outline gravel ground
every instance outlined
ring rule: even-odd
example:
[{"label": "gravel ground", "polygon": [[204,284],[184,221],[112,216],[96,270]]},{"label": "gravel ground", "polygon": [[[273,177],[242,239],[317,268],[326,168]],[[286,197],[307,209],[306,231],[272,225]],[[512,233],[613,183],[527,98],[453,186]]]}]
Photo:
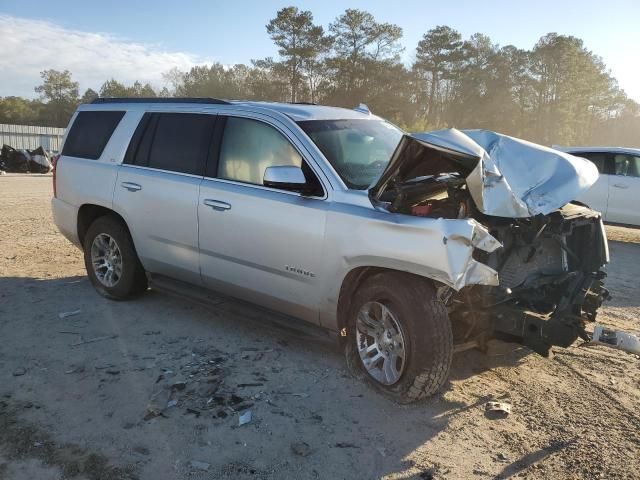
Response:
[{"label": "gravel ground", "polygon": [[[594,346],[558,349],[549,361],[519,346],[494,342],[486,355],[472,350],[456,356],[450,382],[443,394],[418,405],[399,407],[349,377],[341,354],[331,344],[271,325],[262,311],[230,301],[208,308],[151,291],[132,302],[109,302],[96,294],[86,279],[80,253],[57,232],[50,214],[51,178],[7,175],[0,179],[0,475],[3,479],[50,479],[297,478],[367,479],[490,478],[637,478],[640,467],[640,362],[637,356]],[[640,230],[609,228],[611,256],[608,284],[615,298],[604,307],[600,322],[640,334]],[[513,413],[504,419],[485,415],[484,406],[488,400],[505,398],[513,404]],[[240,427],[239,419],[251,411],[251,421]],[[59,313],[78,311],[76,315],[60,318]]]}]

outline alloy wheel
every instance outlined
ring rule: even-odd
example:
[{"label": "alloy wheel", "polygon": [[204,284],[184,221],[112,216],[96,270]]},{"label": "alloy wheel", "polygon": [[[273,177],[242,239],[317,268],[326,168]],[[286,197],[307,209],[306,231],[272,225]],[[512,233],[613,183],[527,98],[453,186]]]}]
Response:
[{"label": "alloy wheel", "polygon": [[378,382],[385,385],[392,385],[398,382],[405,368],[406,360],[406,349],[405,336],[401,326],[394,314],[384,303],[373,301],[364,304],[358,313],[356,321],[356,339],[358,352],[363,365],[367,372]]}]

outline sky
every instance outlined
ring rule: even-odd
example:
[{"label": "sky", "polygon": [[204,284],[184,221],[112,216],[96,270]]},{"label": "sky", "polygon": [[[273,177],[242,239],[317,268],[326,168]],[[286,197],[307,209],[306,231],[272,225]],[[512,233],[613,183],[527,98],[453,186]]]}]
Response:
[{"label": "sky", "polygon": [[631,98],[640,101],[640,52],[639,41],[640,0],[540,0],[532,1],[475,0],[440,1],[422,0],[352,0],[282,1],[278,0],[192,1],[145,0],[133,1],[111,0],[107,2],[81,0],[0,0],[0,96],[16,95],[35,98],[34,86],[40,83],[39,72],[45,69],[70,70],[80,85],[81,93],[88,87],[97,90],[106,79],[114,78],[128,85],[135,80],[148,81],[157,89],[165,85],[162,74],[174,66],[187,71],[191,66],[218,62],[227,65],[278,55],[264,27],[280,8],[293,5],[313,13],[315,22],[326,26],[347,8],[358,8],[371,12],[377,21],[394,23],[403,28],[403,59],[408,65],[413,59],[416,45],[426,31],[438,25],[448,25],[458,30],[465,39],[477,31],[489,35],[494,43],[530,49],[540,37],[549,32],[572,35],[583,39],[587,48],[602,57],[612,74]]}]

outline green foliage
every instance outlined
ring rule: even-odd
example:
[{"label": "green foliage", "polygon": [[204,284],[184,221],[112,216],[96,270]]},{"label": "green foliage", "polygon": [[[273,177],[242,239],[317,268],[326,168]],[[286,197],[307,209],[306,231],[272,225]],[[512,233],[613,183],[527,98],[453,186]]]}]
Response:
[{"label": "green foliage", "polygon": [[319,65],[318,58],[329,49],[332,41],[331,37],[325,36],[323,26],[313,25],[313,14],[309,11],[301,11],[296,7],[286,7],[277,12],[277,16],[266,25],[266,30],[278,48],[281,60],[277,66],[286,77],[291,90],[290,101],[296,102],[303,88],[305,76],[309,81],[308,90],[313,99],[319,71]]},{"label": "green foliage", "polygon": [[45,125],[59,125],[66,120],[68,120],[73,113],[79,101],[79,83],[71,80],[71,73],[67,70],[61,72],[51,69],[41,72],[43,83],[35,88],[35,92],[40,94],[40,97],[43,103],[41,107],[40,118],[42,118]]},{"label": "green foliage", "polygon": [[[438,26],[426,32],[416,46],[414,62],[408,67],[400,61],[402,30],[398,25],[379,22],[368,11],[347,9],[328,25],[328,32],[313,22],[313,13],[286,6],[265,27],[277,49],[278,57],[252,60],[250,64],[197,66],[185,73],[174,67],[163,75],[166,86],[157,92],[148,84],[136,82],[128,87],[114,79],[107,80],[98,90],[101,97],[193,96],[281,101],[303,101],[349,107],[364,103],[375,113],[391,120],[409,131],[421,131],[453,126],[460,128],[485,128],[547,144],[607,144],[640,146],[640,106],[621,91],[602,60],[587,49],[579,38],[553,33],[543,36],[530,51],[494,44],[487,35],[476,33],[465,39],[452,27]],[[68,71],[45,70],[41,75],[44,82],[36,88],[40,100],[28,100],[17,97],[0,98],[0,122],[65,126],[78,103],[92,101],[99,93],[89,89],[79,99],[78,86]]]},{"label": "green foliage", "polygon": [[43,104],[39,101],[30,100],[19,97],[10,96],[8,97],[0,98],[0,123],[11,124],[36,125],[40,125],[40,111]]},{"label": "green foliage", "polygon": [[114,79],[109,79],[100,87],[100,97],[116,97],[114,98],[122,97],[126,98],[131,97],[154,97],[157,95],[149,83],[143,84],[137,80],[132,86],[128,87]]}]

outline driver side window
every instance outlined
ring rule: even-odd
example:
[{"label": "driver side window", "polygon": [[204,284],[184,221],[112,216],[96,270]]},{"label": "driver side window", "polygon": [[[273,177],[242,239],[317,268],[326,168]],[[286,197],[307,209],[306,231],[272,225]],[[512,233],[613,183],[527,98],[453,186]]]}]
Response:
[{"label": "driver side window", "polygon": [[276,166],[295,166],[302,167],[303,162],[300,155],[283,135],[272,127],[262,122],[250,119],[234,117],[227,118],[220,151],[218,173],[219,178],[258,185],[263,185],[264,172],[267,167]]}]

